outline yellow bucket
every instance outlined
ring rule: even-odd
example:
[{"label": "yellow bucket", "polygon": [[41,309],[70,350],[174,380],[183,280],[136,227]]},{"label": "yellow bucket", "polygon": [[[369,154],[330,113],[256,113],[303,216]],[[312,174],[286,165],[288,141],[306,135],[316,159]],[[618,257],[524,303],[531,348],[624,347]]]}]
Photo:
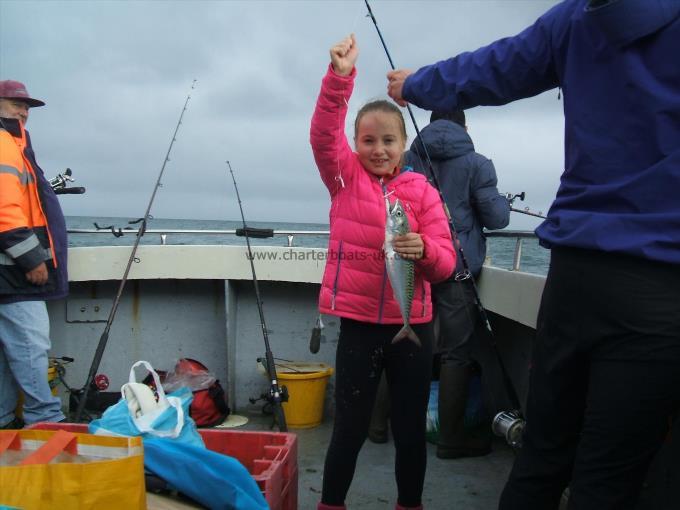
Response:
[{"label": "yellow bucket", "polygon": [[[48,369],[48,381],[50,385],[52,394],[56,396],[57,394],[57,387],[58,383],[57,374],[57,369],[55,365],[51,364]],[[15,410],[15,416],[21,418],[23,417],[23,405],[24,397],[23,392],[19,391],[17,406]]]},{"label": "yellow bucket", "polygon": [[322,421],[326,387],[329,378],[333,373],[333,368],[322,363],[304,363],[297,362],[276,364],[276,368],[279,381],[282,386],[286,386],[289,398],[283,405],[287,425],[292,428],[311,428],[319,425]]}]

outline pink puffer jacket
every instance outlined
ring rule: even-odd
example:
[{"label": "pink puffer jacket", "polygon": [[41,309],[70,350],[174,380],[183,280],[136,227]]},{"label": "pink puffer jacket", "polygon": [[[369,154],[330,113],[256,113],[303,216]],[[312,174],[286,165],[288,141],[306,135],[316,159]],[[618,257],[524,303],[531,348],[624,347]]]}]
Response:
[{"label": "pink puffer jacket", "polygon": [[310,139],[316,162],[323,181],[331,194],[330,233],[327,258],[319,300],[320,312],[370,323],[399,324],[403,321],[387,275],[383,251],[386,217],[383,184],[387,187],[391,200],[398,198],[404,205],[411,229],[420,233],[425,245],[424,258],[416,262],[414,296],[411,314],[411,324],[425,323],[432,319],[432,307],[429,282],[442,281],[451,275],[455,267],[455,254],[446,217],[437,192],[426,180],[424,176],[413,172],[400,172],[382,184],[379,178],[366,171],[350,147],[344,134],[347,105],[352,92],[356,70],[348,77],[339,76],[330,68],[324,78],[311,125]]}]

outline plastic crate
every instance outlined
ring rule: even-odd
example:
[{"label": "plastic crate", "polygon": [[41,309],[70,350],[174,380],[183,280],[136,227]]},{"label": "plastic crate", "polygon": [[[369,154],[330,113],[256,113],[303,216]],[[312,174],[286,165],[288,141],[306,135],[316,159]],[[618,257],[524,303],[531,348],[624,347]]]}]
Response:
[{"label": "plastic crate", "polygon": [[220,429],[198,429],[208,449],[237,458],[248,470],[257,482],[272,510],[296,510],[298,493],[297,452],[297,436],[291,433],[244,431],[236,431]]},{"label": "plastic crate", "polygon": [[[233,457],[239,460],[254,478],[272,510],[296,510],[298,498],[297,436],[291,433],[248,431],[237,431],[222,429],[198,429],[208,449]],[[64,430],[72,432],[87,432],[87,424],[59,423],[42,422],[26,427],[47,430]]]}]

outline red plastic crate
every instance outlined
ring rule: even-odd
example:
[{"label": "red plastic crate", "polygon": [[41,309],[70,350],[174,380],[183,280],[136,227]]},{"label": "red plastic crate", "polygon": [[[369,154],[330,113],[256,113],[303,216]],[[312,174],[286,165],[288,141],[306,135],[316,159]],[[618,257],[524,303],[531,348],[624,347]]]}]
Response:
[{"label": "red plastic crate", "polygon": [[281,510],[298,510],[298,472],[296,468],[294,472],[284,489],[282,498],[283,502]]},{"label": "red plastic crate", "polygon": [[[290,433],[246,431],[236,431],[224,429],[198,429],[208,449],[233,457],[239,460],[254,478],[272,510],[296,510],[298,497],[297,442],[297,435]],[[87,432],[87,424],[59,423],[42,422],[26,427],[47,430],[64,430],[72,432]]]},{"label": "red plastic crate", "polygon": [[218,429],[198,429],[208,449],[237,458],[248,470],[257,482],[272,510],[295,510],[297,506],[298,487],[297,478],[297,436],[291,433],[271,432],[237,431]]}]

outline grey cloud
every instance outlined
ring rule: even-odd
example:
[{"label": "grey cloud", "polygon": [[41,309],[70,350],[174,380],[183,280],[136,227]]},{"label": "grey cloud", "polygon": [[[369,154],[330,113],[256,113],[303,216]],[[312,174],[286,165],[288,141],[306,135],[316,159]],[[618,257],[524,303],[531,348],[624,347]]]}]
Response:
[{"label": "grey cloud", "polygon": [[[234,167],[248,216],[253,220],[327,222],[329,200],[317,174],[308,141],[309,120],[328,61],[328,47],[349,32],[356,32],[360,48],[359,73],[348,116],[347,133],[351,140],[353,115],[364,101],[385,96],[388,61],[362,1],[150,1],[135,2],[1,1],[0,6],[0,77],[23,80],[33,95],[47,100],[48,107],[32,111],[29,125],[41,166],[49,176],[70,166],[79,184],[88,187],[87,195],[62,198],[66,214],[135,217],[143,214],[192,79],[198,78],[152,213],[159,217],[238,219],[238,211],[224,162],[228,158]],[[556,1],[413,1],[372,1],[373,10],[397,66],[415,68],[520,32]],[[498,171],[500,191],[527,191],[527,205],[546,212],[559,182],[563,157],[562,106],[554,92],[503,107],[470,110],[471,134],[480,152],[493,159]],[[538,223],[529,217],[515,215],[512,228],[533,228]],[[430,113],[414,109],[420,128],[426,125]],[[416,134],[409,125],[410,139]]]}]

